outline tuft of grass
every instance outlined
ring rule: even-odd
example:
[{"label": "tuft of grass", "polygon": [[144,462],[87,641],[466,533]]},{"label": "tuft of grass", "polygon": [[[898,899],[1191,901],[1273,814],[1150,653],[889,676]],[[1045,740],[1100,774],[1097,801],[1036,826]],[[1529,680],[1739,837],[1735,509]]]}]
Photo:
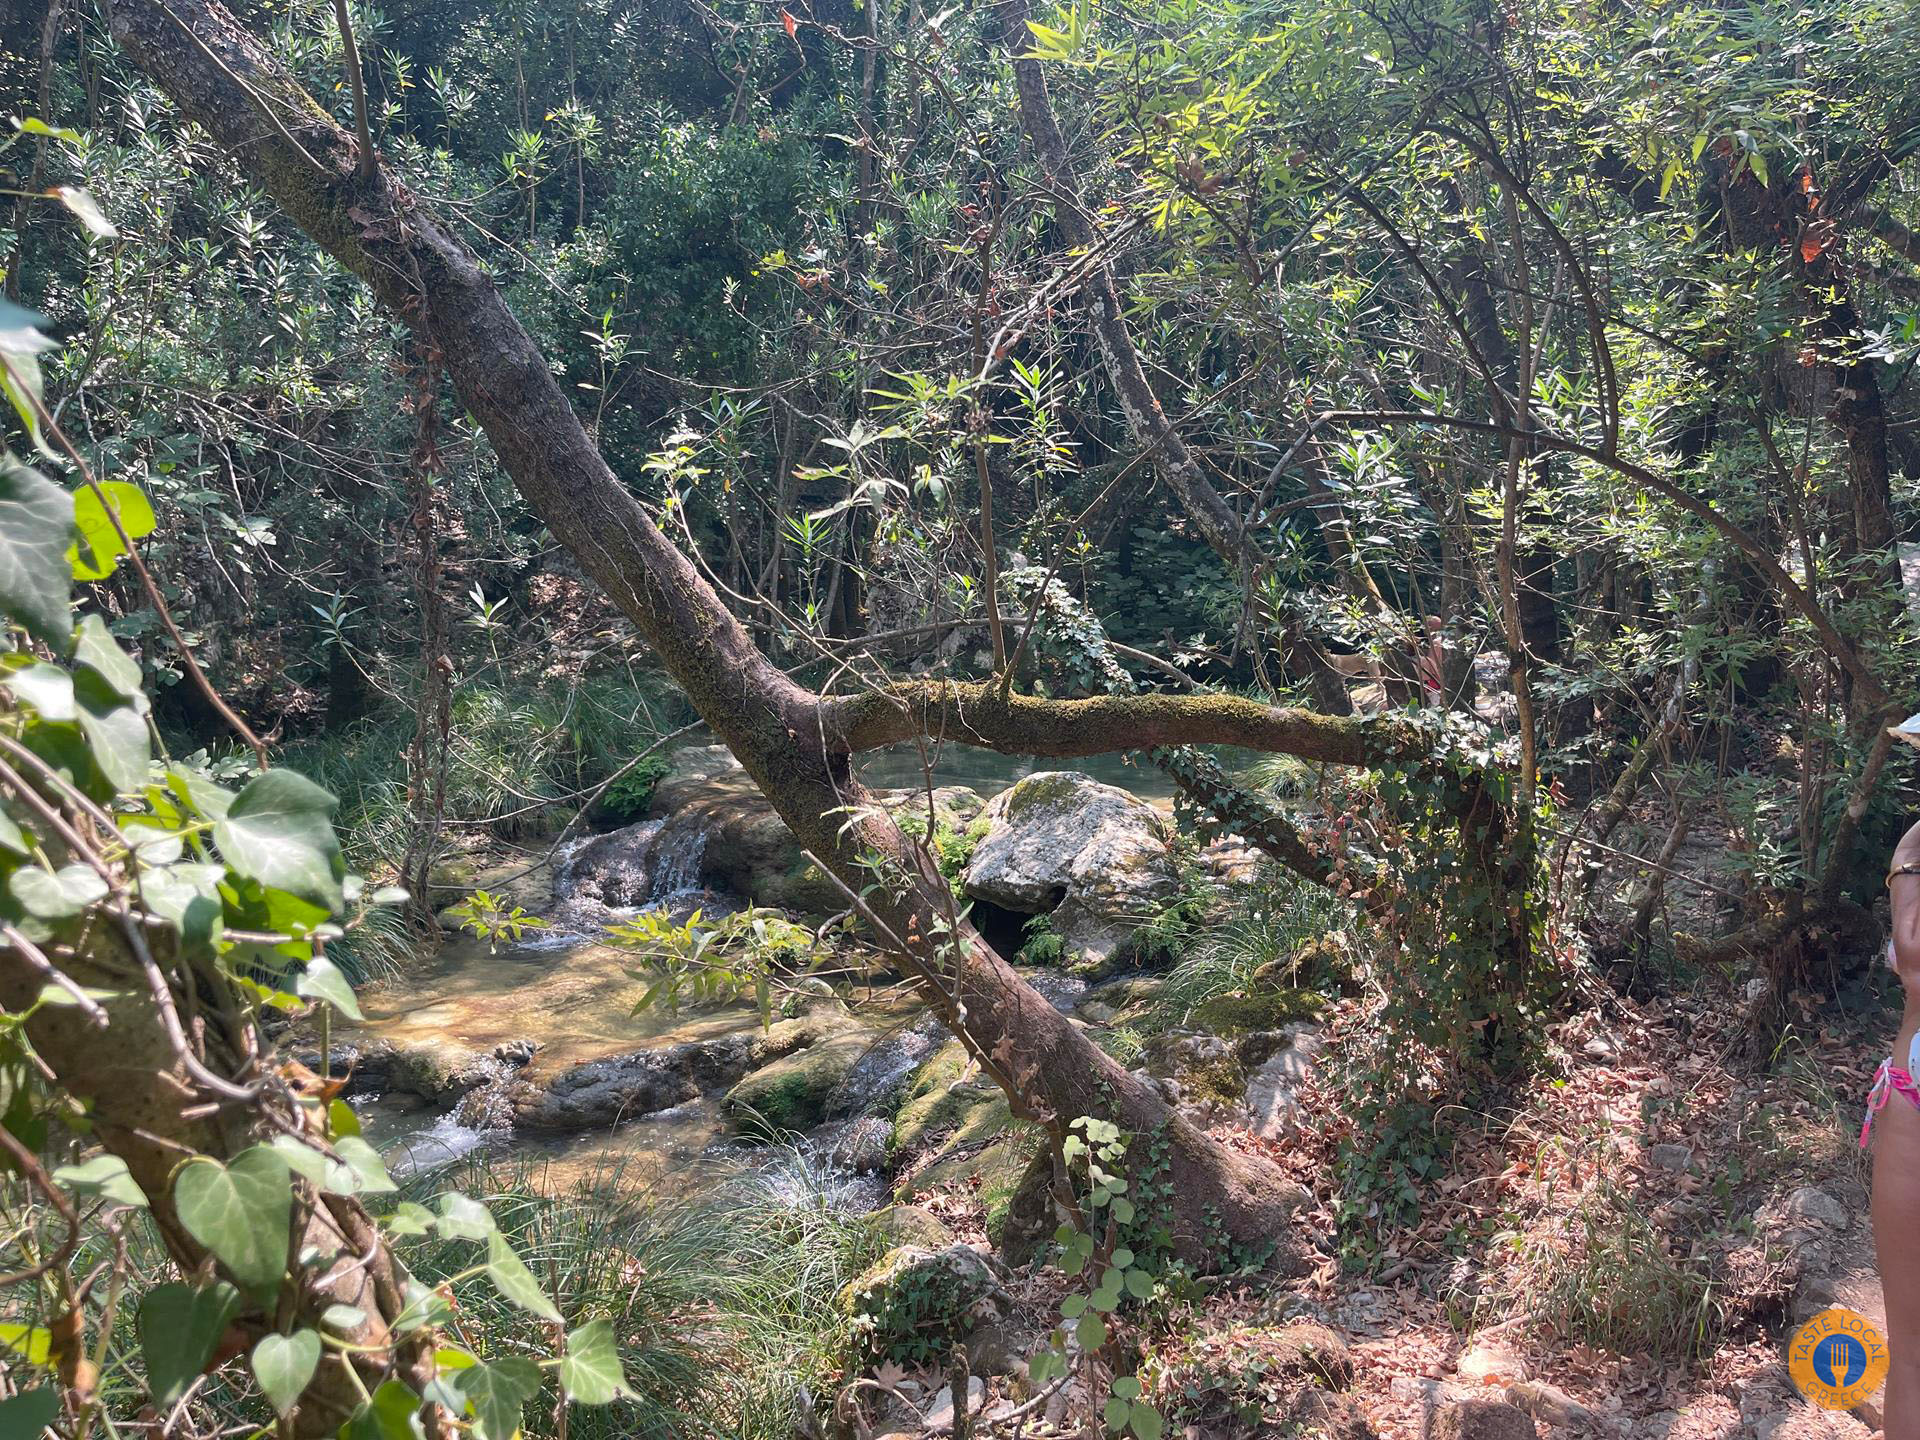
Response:
[{"label": "tuft of grass", "polygon": [[[573,1408],[568,1417],[568,1440],[678,1440],[723,1435],[744,1440],[788,1440],[806,1396],[822,1393],[844,1355],[844,1322],[831,1302],[840,1289],[879,1258],[885,1244],[810,1155],[796,1147],[776,1147],[756,1170],[693,1199],[661,1201],[621,1190],[617,1171],[557,1196],[540,1191],[535,1161],[507,1158],[479,1162],[456,1179],[444,1172],[420,1187],[424,1193],[453,1185],[484,1199],[535,1275],[554,1293],[570,1325],[601,1315],[612,1321],[635,1400],[603,1409]],[[481,1279],[457,1286],[463,1330],[479,1347],[535,1354],[545,1337],[530,1333],[523,1316]],[[407,1257],[422,1283],[436,1284],[473,1264],[470,1244],[426,1242]],[[550,1392],[527,1406],[525,1440],[557,1438]]]},{"label": "tuft of grass", "polygon": [[1519,1260],[1507,1282],[1507,1309],[1527,1308],[1567,1340],[1638,1357],[1654,1364],[1695,1362],[1712,1351],[1723,1322],[1721,1291],[1709,1262],[1698,1254],[1675,1255],[1659,1228],[1617,1187],[1604,1183],[1589,1193],[1555,1234],[1510,1237]]},{"label": "tuft of grass", "polygon": [[1352,922],[1351,907],[1327,891],[1283,875],[1237,901],[1223,921],[1206,930],[1166,978],[1141,1028],[1156,1031],[1192,1024],[1195,1013],[1213,1001],[1283,987],[1303,987],[1324,983],[1328,977],[1308,972],[1317,967],[1296,963],[1305,953],[1324,951],[1327,935]]}]

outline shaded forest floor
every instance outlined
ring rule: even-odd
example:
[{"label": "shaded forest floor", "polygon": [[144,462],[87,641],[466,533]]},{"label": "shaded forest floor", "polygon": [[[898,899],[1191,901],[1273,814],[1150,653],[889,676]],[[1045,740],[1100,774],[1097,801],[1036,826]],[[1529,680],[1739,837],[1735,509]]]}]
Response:
[{"label": "shaded forest floor", "polygon": [[[1659,1440],[1785,1440],[1814,1435],[1863,1440],[1877,1429],[1877,1398],[1854,1415],[1820,1411],[1797,1397],[1788,1378],[1782,1338],[1792,1326],[1832,1303],[1884,1320],[1867,1213],[1868,1162],[1856,1143],[1863,1100],[1895,1020],[1871,974],[1837,1003],[1792,996],[1787,1027],[1763,1064],[1751,1059],[1746,1016],[1730,984],[1709,982],[1643,1003],[1609,993],[1550,1031],[1547,1064],[1483,1118],[1456,1116],[1443,1169],[1411,1225],[1384,1231],[1371,1276],[1342,1261],[1335,1242],[1334,1151],[1345,1129],[1341,1097],[1325,1077],[1310,1082],[1301,1138],[1287,1144],[1220,1127],[1222,1140],[1272,1157],[1315,1196],[1303,1230],[1319,1238],[1317,1260],[1303,1277],[1272,1289],[1215,1295],[1166,1322],[1170,1331],[1307,1318],[1326,1322],[1352,1346],[1355,1398],[1384,1440],[1418,1440],[1437,1406],[1459,1398],[1508,1399],[1533,1414],[1543,1434],[1607,1434]],[[984,1241],[981,1208],[965,1191],[946,1191],[930,1203],[957,1231]],[[1025,1286],[1034,1325],[1043,1327],[1055,1290],[1044,1277]]]}]

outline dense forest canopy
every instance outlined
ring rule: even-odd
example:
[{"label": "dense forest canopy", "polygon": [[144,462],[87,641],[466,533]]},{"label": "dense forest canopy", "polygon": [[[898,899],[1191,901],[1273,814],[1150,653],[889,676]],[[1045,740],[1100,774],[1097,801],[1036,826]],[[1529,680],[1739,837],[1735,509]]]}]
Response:
[{"label": "dense forest canopy", "polygon": [[[0,494],[0,1434],[801,1435],[965,1431],[969,1328],[988,1303],[1045,1310],[979,1424],[1254,1436],[1247,1408],[1350,1436],[1382,1423],[1301,1358],[1276,1289],[1328,1258],[1405,1283],[1467,1331],[1504,1303],[1491,1279],[1467,1306],[1450,1276],[1512,1251],[1555,1344],[1703,1365],[1720,1338],[1777,1329],[1790,1301],[1733,1280],[1730,1208],[1788,1171],[1734,1174],[1716,1212],[1651,1221],[1609,1189],[1536,1245],[1519,1199],[1440,1223],[1510,1117],[1612,1056],[1718,1054],[1760,1105],[1811,1046],[1879,1024],[1883,855],[1914,796],[1902,735],[1920,639],[1920,9],[1905,1],[1469,0],[1006,0],[934,10],[922,0],[406,1],[26,0],[0,10],[5,461]],[[1011,1161],[958,1187],[1030,1282],[1014,1305],[978,1249],[910,1284],[870,1215],[755,1168],[697,1204],[401,1163],[357,1097],[410,1088],[498,1148],[612,1085],[618,1131],[673,1053],[693,1079],[648,1112],[725,1097],[734,1128],[838,1157],[847,1124],[878,1123],[885,1173],[904,1199],[956,1132]],[[539,950],[540,931],[581,946],[502,990],[548,988],[552,1033],[424,1063],[368,1043],[392,1000]],[[613,1042],[570,988],[598,962],[647,977],[617,1018],[742,1013],[737,1037]],[[970,750],[1100,772],[1164,803],[1032,774],[993,799],[954,784]],[[1205,1366],[1252,1333],[1274,1385],[1251,1401]],[[883,1015],[927,1042],[867,1095]],[[1665,1067],[1640,1102],[1649,1155],[1663,1143]],[[987,873],[1080,855],[1022,889]],[[832,1099],[795,1102],[839,1047]],[[617,900],[611,854],[646,882]]]}]

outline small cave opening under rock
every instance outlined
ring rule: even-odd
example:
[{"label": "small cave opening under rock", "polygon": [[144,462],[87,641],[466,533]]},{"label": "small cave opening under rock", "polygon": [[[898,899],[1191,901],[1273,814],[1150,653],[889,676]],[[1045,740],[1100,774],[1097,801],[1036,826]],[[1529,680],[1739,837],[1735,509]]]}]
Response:
[{"label": "small cave opening under rock", "polygon": [[986,943],[1003,959],[1013,963],[1027,938],[1025,927],[1037,914],[1050,913],[1064,899],[1065,891],[1063,887],[1049,897],[1044,909],[1033,912],[1016,910],[985,899],[972,899],[969,919]]}]

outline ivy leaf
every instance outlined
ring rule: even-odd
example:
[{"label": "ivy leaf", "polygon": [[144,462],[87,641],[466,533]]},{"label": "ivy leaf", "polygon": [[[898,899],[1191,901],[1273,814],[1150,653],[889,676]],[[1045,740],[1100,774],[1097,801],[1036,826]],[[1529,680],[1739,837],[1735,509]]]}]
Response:
[{"label": "ivy leaf", "polygon": [[15,1322],[0,1322],[0,1344],[34,1365],[45,1366],[49,1364],[51,1351],[51,1332],[46,1329]]},{"label": "ivy leaf", "polygon": [[77,715],[72,675],[66,670],[40,661],[0,674],[0,680],[13,694],[17,700],[32,707],[43,721],[57,723],[73,721]]},{"label": "ivy leaf", "polygon": [[33,1390],[21,1392],[0,1402],[0,1435],[28,1437],[37,1435],[54,1421],[59,1409],[57,1390],[51,1385],[43,1385]]},{"label": "ivy leaf", "polygon": [[94,671],[122,698],[138,706],[144,701],[141,671],[138,663],[119,645],[100,616],[88,613],[79,620],[73,647],[73,657],[76,664]]},{"label": "ivy leaf", "polygon": [[10,816],[0,810],[0,848],[17,855],[24,856],[31,854],[31,848],[19,824]]},{"label": "ivy leaf", "polygon": [[356,1135],[344,1135],[335,1140],[335,1148],[342,1162],[352,1173],[355,1179],[355,1193],[366,1195],[393,1193],[397,1188],[377,1150],[365,1140]]},{"label": "ivy leaf", "polygon": [[224,866],[208,863],[186,862],[155,867],[140,873],[141,896],[148,910],[172,923],[189,946],[207,947],[217,939],[224,926],[224,907],[218,887],[225,873]]},{"label": "ivy leaf", "polygon": [[276,1294],[286,1268],[293,1197],[291,1176],[286,1159],[268,1146],[254,1146],[226,1166],[209,1157],[194,1157],[175,1174],[174,1189],[176,1209],[189,1234],[214,1253],[244,1288],[267,1299]]},{"label": "ivy leaf", "polygon": [[488,1249],[486,1275],[495,1288],[505,1299],[542,1318],[557,1322],[562,1318],[558,1310],[521,1259],[503,1236],[495,1229],[487,1237]]},{"label": "ivy leaf", "polygon": [[137,1314],[137,1330],[148,1383],[156,1407],[162,1411],[175,1404],[207,1366],[224,1332],[243,1306],[240,1295],[232,1286],[218,1282],[201,1289],[175,1282],[158,1286],[141,1298]]},{"label": "ivy leaf", "polygon": [[607,1318],[599,1317],[569,1333],[559,1368],[561,1386],[570,1401],[586,1405],[603,1405],[633,1394],[625,1381],[611,1324]]},{"label": "ivy leaf", "polygon": [[438,1228],[443,1237],[454,1239],[485,1240],[495,1232],[496,1222],[484,1204],[457,1192],[450,1192],[440,1196]]},{"label": "ivy leaf", "polygon": [[73,499],[67,492],[17,461],[0,461],[0,613],[22,625],[32,637],[63,650],[73,627],[69,607],[71,578],[65,556],[75,531]]},{"label": "ivy leaf", "polygon": [[290,1334],[268,1334],[259,1341],[252,1352],[251,1365],[263,1392],[277,1414],[284,1417],[290,1412],[316,1371],[321,1357],[321,1338],[315,1330],[303,1329]]},{"label": "ivy leaf", "polygon": [[360,1020],[362,1016],[351,985],[341,971],[329,960],[322,956],[316,956],[309,963],[296,982],[295,991],[302,997],[327,1002],[349,1019]]},{"label": "ivy leaf", "polygon": [[73,494],[74,518],[80,536],[64,553],[74,580],[95,581],[109,577],[128,550],[113,522],[116,516],[129,539],[136,541],[152,533],[156,522],[150,502],[138,487],[126,482],[109,480],[83,487]]},{"label": "ivy leaf", "polygon": [[97,767],[115,792],[125,794],[139,791],[146,782],[151,751],[148,729],[139,709],[122,701],[111,685],[93,670],[82,670],[74,676],[74,694],[79,706],[77,718]]},{"label": "ivy leaf", "polygon": [[450,1388],[472,1408],[478,1440],[511,1440],[519,1429],[525,1403],[538,1393],[541,1379],[539,1366],[524,1357],[504,1356],[488,1362],[475,1364],[458,1372],[450,1381]]},{"label": "ivy leaf", "polygon": [[148,1208],[148,1198],[133,1180],[124,1160],[117,1156],[103,1154],[80,1164],[62,1166],[53,1170],[53,1178],[78,1195],[95,1196],[123,1205],[139,1208]]},{"label": "ivy leaf", "polygon": [[434,1222],[432,1214],[419,1204],[410,1201],[399,1204],[393,1213],[383,1219],[382,1223],[390,1235],[397,1237],[411,1237],[429,1234],[433,1228]]},{"label": "ivy leaf", "polygon": [[362,1405],[339,1432],[342,1440],[422,1440],[424,1432],[419,1419],[421,1398],[401,1381],[389,1379],[376,1390],[368,1403]]},{"label": "ivy leaf", "polygon": [[224,817],[215,822],[214,838],[228,864],[238,873],[332,911],[343,903],[344,860],[329,818],[338,803],[332,794],[288,769],[275,769],[255,776],[233,800]]},{"label": "ivy leaf", "polygon": [[67,865],[52,873],[36,866],[22,867],[9,877],[8,886],[14,897],[29,915],[45,920],[59,920],[77,915],[108,893],[107,883],[91,867],[77,863]]}]

